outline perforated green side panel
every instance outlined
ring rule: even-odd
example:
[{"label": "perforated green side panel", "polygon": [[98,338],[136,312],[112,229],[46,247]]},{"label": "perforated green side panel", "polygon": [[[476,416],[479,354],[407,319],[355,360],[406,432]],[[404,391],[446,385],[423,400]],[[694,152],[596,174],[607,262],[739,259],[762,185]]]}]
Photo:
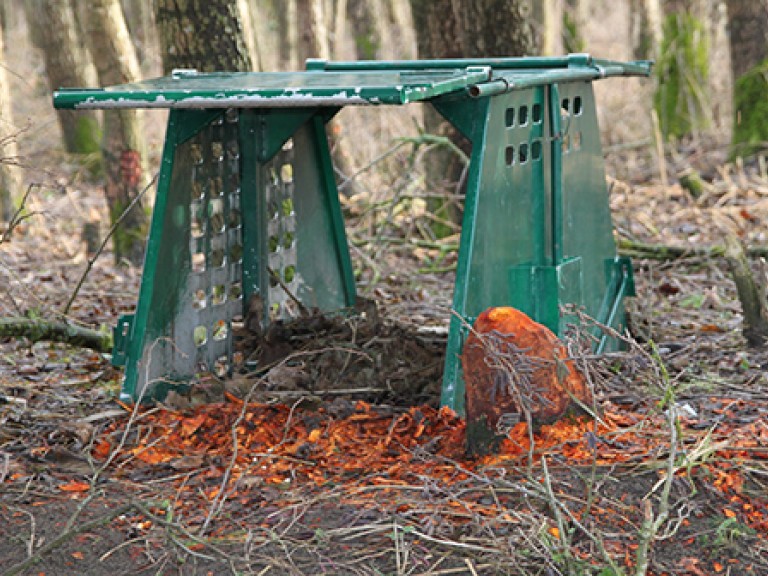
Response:
[{"label": "perforated green side panel", "polygon": [[[452,318],[444,378],[442,402],[463,413],[464,389],[459,358],[467,324],[487,307],[509,305],[522,310],[562,335],[567,320],[560,316],[561,305],[570,303],[583,307],[585,312],[601,321],[608,320],[606,306],[614,311],[616,294],[605,290],[611,282],[611,265],[616,257],[592,87],[587,81],[516,91],[488,98],[484,124],[468,119],[459,102],[439,102],[436,107],[468,135],[473,144],[454,301],[457,317]],[[611,321],[623,321],[617,315]]]},{"label": "perforated green side panel", "polygon": [[[326,179],[320,166],[330,161],[321,117],[310,114],[287,113],[290,118],[233,110],[215,112],[174,111],[171,117],[136,317],[123,323],[126,372],[123,393],[127,398],[162,397],[168,388],[188,381],[197,374],[210,373],[223,377],[231,372],[233,363],[233,330],[242,323],[248,296],[260,295],[264,322],[299,314],[293,296],[309,308],[334,311],[354,303],[354,288],[343,229],[334,181]],[[270,121],[296,128],[294,136],[276,146]],[[264,152],[272,148],[272,157],[264,159]]]}]

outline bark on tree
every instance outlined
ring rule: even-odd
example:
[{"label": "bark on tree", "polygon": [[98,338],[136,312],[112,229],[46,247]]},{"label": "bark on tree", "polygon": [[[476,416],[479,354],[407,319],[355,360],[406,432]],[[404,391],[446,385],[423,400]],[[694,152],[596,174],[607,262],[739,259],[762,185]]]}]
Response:
[{"label": "bark on tree", "polygon": [[[146,152],[142,119],[136,110],[105,111],[102,148],[105,161],[105,192],[112,224],[116,221],[147,183]],[[138,81],[140,76],[138,61],[132,44],[119,0],[90,0],[86,16],[86,36],[96,65],[100,84],[104,86]],[[147,215],[139,202],[132,208],[113,237],[114,254],[117,264],[125,258],[137,267],[143,262],[144,240],[148,223]]]},{"label": "bark on tree", "polygon": [[540,54],[549,56],[560,54],[563,49],[562,43],[563,33],[563,9],[562,0],[542,0],[536,3],[536,19],[539,25],[540,32],[539,36]]},{"label": "bark on tree", "polygon": [[766,302],[765,286],[760,286],[753,275],[744,247],[738,237],[729,234],[725,239],[725,257],[730,267],[741,305],[744,320],[742,332],[749,345],[753,347],[763,346],[768,340],[768,302]]},{"label": "bark on tree", "polygon": [[280,70],[279,38],[280,32],[278,25],[279,19],[277,11],[283,9],[282,5],[276,8],[271,0],[255,0],[250,6],[251,25],[254,47],[254,70],[273,71]]},{"label": "bark on tree", "polygon": [[[522,0],[480,0],[473,2],[465,2],[461,0],[410,0],[417,40],[418,58],[447,58],[513,56],[521,56],[534,53],[534,38],[528,15],[528,3]],[[459,179],[464,166],[454,153],[443,146],[433,150],[425,160],[428,185],[439,190],[453,190],[454,184]],[[432,109],[425,109],[425,127],[428,132],[447,135],[466,152],[469,147],[468,143]],[[440,218],[458,222],[460,215],[450,204],[442,203],[438,200],[430,202],[429,210]],[[438,225],[433,230],[439,237],[454,231]]]},{"label": "bark on tree", "polygon": [[17,130],[14,125],[11,110],[10,95],[6,71],[6,62],[2,29],[0,29],[0,221],[8,221],[13,213],[13,198],[20,185],[20,180],[16,164],[18,152],[16,137]]},{"label": "bark on tree", "polygon": [[298,29],[298,52],[299,66],[303,67],[306,58],[319,58],[326,59],[330,58],[328,29],[326,23],[324,4],[323,0],[297,0],[297,18],[296,22]]},{"label": "bark on tree", "polygon": [[483,0],[472,2],[464,2],[460,0],[411,0],[419,57],[424,58],[517,56],[533,54],[535,46],[526,3],[522,0]]},{"label": "bark on tree", "polygon": [[[95,85],[95,80],[88,53],[83,49],[72,3],[68,0],[26,0],[24,4],[28,25],[33,43],[43,54],[49,87],[51,91],[64,87],[85,87]],[[100,131],[97,112],[58,110],[57,115],[62,132],[65,149],[71,153],[92,154],[99,151]]]},{"label": "bark on tree", "polygon": [[250,57],[251,65],[250,70],[255,71],[261,70],[260,56],[256,40],[256,35],[254,29],[254,17],[252,7],[247,0],[237,0],[237,6],[238,19],[241,24],[243,37],[247,52]]},{"label": "bark on tree", "polygon": [[589,23],[590,5],[589,0],[566,0],[563,13],[563,32],[562,36],[563,50],[568,53],[577,53],[588,52],[585,32]]},{"label": "bark on tree", "polygon": [[160,39],[164,70],[166,74],[177,68],[193,68],[202,72],[221,71],[251,71],[252,63],[245,39],[237,0],[157,0],[156,9],[156,18]]},{"label": "bark on tree", "polygon": [[302,67],[304,64],[299,62],[298,47],[299,42],[298,38],[297,11],[297,4],[298,0],[274,0],[278,5],[275,7],[278,18],[279,42],[279,51],[281,66],[283,69],[295,70]]},{"label": "bark on tree", "polygon": [[764,0],[727,0],[727,5],[733,86],[734,125],[731,156],[749,155],[768,146],[768,101],[765,96],[768,92],[768,2]]},{"label": "bark on tree", "polygon": [[653,104],[659,118],[661,130],[665,138],[677,138],[698,134],[711,124],[711,104],[709,100],[709,40],[705,23],[706,13],[701,0],[666,0],[662,39],[654,72],[658,81]]},{"label": "bark on tree", "polygon": [[391,30],[393,31],[394,55],[395,59],[415,59],[417,54],[416,41],[416,36],[410,3],[408,0],[386,0],[385,2]]},{"label": "bark on tree", "polygon": [[360,60],[385,59],[383,50],[390,45],[384,37],[388,31],[388,27],[385,22],[384,6],[381,0],[348,0],[347,5],[348,14],[351,26],[356,58]]},{"label": "bark on tree", "polygon": [[159,69],[159,42],[154,14],[152,8],[152,3],[145,0],[122,0],[124,14],[130,35],[133,41],[137,56],[141,67],[146,73],[147,69],[153,70],[157,65]]}]

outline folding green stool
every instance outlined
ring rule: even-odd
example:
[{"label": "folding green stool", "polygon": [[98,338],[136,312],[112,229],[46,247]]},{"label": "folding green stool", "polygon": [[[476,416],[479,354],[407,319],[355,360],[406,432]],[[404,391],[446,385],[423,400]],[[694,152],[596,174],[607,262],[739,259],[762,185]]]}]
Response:
[{"label": "folding green stool", "polygon": [[[101,89],[62,89],[54,94],[55,107],[76,109],[169,108],[170,113],[140,293],[135,314],[121,318],[115,330],[114,364],[126,366],[122,393],[126,399],[161,398],[169,389],[210,371],[225,376],[233,366],[233,325],[242,322],[249,304],[257,301],[264,324],[297,313],[292,295],[307,307],[332,312],[355,305],[354,279],[324,125],[344,106],[429,102],[470,141],[472,147],[441,402],[463,413],[464,393],[459,356],[467,325],[487,306],[513,305],[560,334],[571,319],[560,314],[562,304],[575,304],[603,324],[621,328],[624,321],[623,298],[633,292],[631,264],[616,256],[592,85],[592,81],[608,76],[649,75],[649,62],[616,63],[578,54],[559,58],[510,58],[377,62],[307,61],[307,71],[291,73],[200,73],[184,69],[164,78]],[[597,351],[613,345],[603,336]]]}]

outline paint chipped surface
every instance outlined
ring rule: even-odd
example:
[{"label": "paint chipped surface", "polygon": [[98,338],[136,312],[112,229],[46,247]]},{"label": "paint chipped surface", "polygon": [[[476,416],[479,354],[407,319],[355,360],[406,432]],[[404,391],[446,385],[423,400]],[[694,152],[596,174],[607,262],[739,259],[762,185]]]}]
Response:
[{"label": "paint chipped surface", "polygon": [[227,108],[231,107],[254,108],[362,105],[390,104],[400,105],[466,89],[469,84],[483,80],[476,72],[453,70],[386,72],[377,71],[345,72],[330,72],[199,74],[192,76],[174,76],[100,89],[63,89],[53,95],[56,108],[92,109],[97,108]]},{"label": "paint chipped surface", "polygon": [[61,109],[128,108],[276,108],[388,104],[399,105],[432,99],[442,95],[467,93],[469,88],[501,79],[506,81],[505,90],[514,90],[560,82],[588,81],[606,76],[625,75],[648,75],[651,65],[645,62],[623,63],[594,60],[584,54],[554,59],[539,58],[386,62],[326,63],[324,68],[298,72],[258,73],[187,73],[101,89],[61,89],[54,94],[54,106]]}]

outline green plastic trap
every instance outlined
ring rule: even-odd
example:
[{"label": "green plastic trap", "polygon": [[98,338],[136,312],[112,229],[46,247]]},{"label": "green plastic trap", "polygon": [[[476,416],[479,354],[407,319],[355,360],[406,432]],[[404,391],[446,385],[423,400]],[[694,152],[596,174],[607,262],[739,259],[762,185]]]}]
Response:
[{"label": "green plastic trap", "polygon": [[[53,95],[56,108],[171,108],[140,294],[135,314],[121,319],[116,329],[114,363],[125,366],[123,394],[128,399],[161,397],[167,389],[203,373],[230,374],[233,364],[233,327],[243,322],[247,307],[256,303],[264,323],[296,315],[299,307],[292,297],[308,308],[332,311],[354,306],[355,285],[324,125],[344,106],[429,102],[472,142],[472,150],[441,402],[463,413],[463,386],[459,357],[464,336],[463,326],[489,306],[513,305],[561,334],[569,319],[561,315],[561,305],[574,303],[600,322],[620,329],[624,321],[622,299],[633,292],[630,263],[616,256],[592,85],[593,80],[610,76],[649,75],[649,62],[618,63],[594,59],[585,54],[558,58],[511,58],[392,62],[342,62],[308,61],[305,73],[200,73],[179,70],[169,77],[103,89],[64,89]],[[613,345],[604,337],[599,349]]]}]

